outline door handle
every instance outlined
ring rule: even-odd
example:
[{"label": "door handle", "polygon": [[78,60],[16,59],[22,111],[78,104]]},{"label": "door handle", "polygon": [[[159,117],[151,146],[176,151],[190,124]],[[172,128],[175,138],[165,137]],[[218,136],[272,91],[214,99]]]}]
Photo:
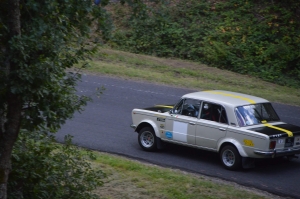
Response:
[{"label": "door handle", "polygon": [[219,130],[224,131],[225,131],[227,130],[223,128],[219,128]]},{"label": "door handle", "polygon": [[189,122],[189,124],[194,125],[196,124],[193,122]]}]

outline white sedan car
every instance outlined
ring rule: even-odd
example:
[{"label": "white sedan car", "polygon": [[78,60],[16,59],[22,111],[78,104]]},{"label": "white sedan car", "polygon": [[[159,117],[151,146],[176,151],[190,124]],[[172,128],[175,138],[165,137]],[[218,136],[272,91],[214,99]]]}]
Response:
[{"label": "white sedan car", "polygon": [[261,98],[244,94],[219,90],[206,91],[190,93],[183,96],[176,105],[156,105],[158,106],[142,109],[132,109],[132,126],[138,134],[138,141],[141,147],[147,151],[153,151],[157,149],[163,148],[164,142],[168,142],[216,152],[220,154],[220,159],[224,167],[231,170],[239,169],[240,167],[247,168],[253,167],[255,158],[273,158],[286,156],[290,158],[300,153],[300,127],[282,122],[276,113],[270,102]]}]

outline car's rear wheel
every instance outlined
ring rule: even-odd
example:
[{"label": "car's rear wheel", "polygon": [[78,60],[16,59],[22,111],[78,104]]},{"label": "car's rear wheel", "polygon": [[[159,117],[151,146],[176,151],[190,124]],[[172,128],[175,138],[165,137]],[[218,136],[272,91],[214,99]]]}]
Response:
[{"label": "car's rear wheel", "polygon": [[220,154],[220,158],[223,165],[226,169],[231,170],[236,170],[240,168],[242,164],[242,159],[239,153],[235,147],[230,145],[226,145],[228,146],[223,147]]},{"label": "car's rear wheel", "polygon": [[138,140],[140,146],[146,151],[155,151],[157,149],[156,142],[156,136],[152,128],[150,127],[144,127],[139,131]]}]

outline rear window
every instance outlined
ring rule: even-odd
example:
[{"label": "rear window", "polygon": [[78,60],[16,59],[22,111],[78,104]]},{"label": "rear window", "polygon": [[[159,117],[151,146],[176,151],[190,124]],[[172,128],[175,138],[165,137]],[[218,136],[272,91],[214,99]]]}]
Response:
[{"label": "rear window", "polygon": [[268,122],[280,121],[280,120],[277,114],[271,104],[272,103],[260,103],[262,104],[257,104],[241,106],[235,108],[235,112],[236,116],[239,126],[246,126],[255,125]]}]

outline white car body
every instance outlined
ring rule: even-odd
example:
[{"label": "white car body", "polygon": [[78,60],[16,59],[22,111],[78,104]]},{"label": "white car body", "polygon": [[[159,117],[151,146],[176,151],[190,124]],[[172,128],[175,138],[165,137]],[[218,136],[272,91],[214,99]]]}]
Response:
[{"label": "white car body", "polygon": [[[300,153],[300,127],[280,121],[270,102],[261,98],[244,94],[219,90],[214,90],[210,91],[206,91],[190,93],[183,96],[175,106],[159,106],[143,109],[132,109],[132,116],[133,124],[131,125],[139,135],[139,143],[144,150],[151,151],[161,147],[162,142],[169,142],[212,151],[220,153],[220,157],[225,168],[233,170],[239,168],[242,164],[242,158],[272,158],[282,156],[293,156]],[[151,132],[156,135],[151,136]]]}]

